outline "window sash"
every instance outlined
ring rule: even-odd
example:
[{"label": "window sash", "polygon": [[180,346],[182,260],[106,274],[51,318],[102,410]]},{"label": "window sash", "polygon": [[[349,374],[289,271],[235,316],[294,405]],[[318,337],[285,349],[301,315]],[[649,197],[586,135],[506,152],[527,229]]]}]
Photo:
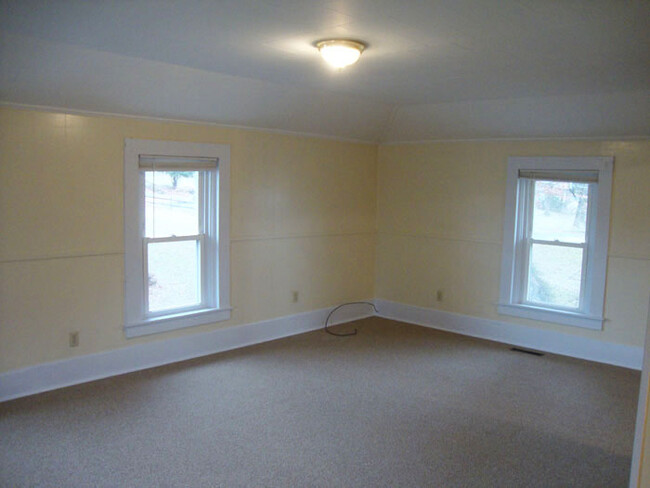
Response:
[{"label": "window sash", "polygon": [[[148,237],[143,233],[146,227],[145,212],[141,212],[142,244],[143,302],[141,313],[142,318],[147,319],[218,306],[218,285],[212,283],[217,281],[218,273],[215,268],[217,264],[213,263],[218,255],[218,244],[216,216],[218,209],[212,207],[218,202],[217,195],[213,195],[212,188],[218,184],[216,167],[209,165],[202,169],[196,162],[197,158],[192,158],[191,163],[180,168],[184,171],[197,171],[199,176],[198,215],[199,234],[193,235],[174,235],[166,237]],[[198,240],[200,248],[198,266],[200,303],[186,307],[170,308],[152,312],[149,308],[149,287],[148,274],[149,270],[148,249],[150,243],[189,241]],[[157,166],[153,168],[142,164],[143,156],[140,156],[141,194],[144,203],[145,187],[145,173],[152,171],[171,171],[179,168],[163,167]],[[207,253],[214,253],[214,258],[210,259]],[[156,156],[155,166],[161,158]],[[178,161],[179,157],[172,160]],[[214,238],[209,237],[213,234]]]},{"label": "window sash", "polygon": [[[199,234],[193,235],[176,235],[155,238],[146,236],[144,231],[146,227],[146,212],[141,213],[142,218],[141,229],[143,229],[142,240],[143,305],[141,313],[145,319],[202,309],[215,304],[216,299],[210,297],[214,292],[214,287],[210,285],[210,280],[216,278],[216,273],[209,269],[211,260],[207,256],[209,245],[205,245],[208,238],[205,233],[216,232],[216,228],[212,225],[210,220],[215,215],[209,211],[213,198],[210,190],[211,178],[216,178],[217,167],[209,165],[204,168],[200,168],[199,158],[184,159],[187,165],[180,167],[183,171],[197,171],[199,179],[198,186],[198,222]],[[149,299],[149,268],[148,249],[150,243],[175,242],[183,241],[199,241],[199,256],[197,272],[199,276],[198,282],[200,303],[185,307],[169,308],[150,312]],[[160,160],[170,159],[175,165],[181,158],[163,158],[159,156],[153,157],[153,168],[143,165],[146,156],[140,155],[139,162],[142,200],[145,200],[145,173],[153,171],[172,171],[179,168],[161,167]],[[210,159],[209,161],[216,164],[216,159]],[[215,244],[215,256],[218,250]]]},{"label": "window sash", "polygon": [[[207,292],[208,286],[206,273],[204,272],[206,259],[205,234],[196,234],[198,235],[177,236],[158,238],[143,238],[143,264],[142,268],[143,274],[143,310],[142,315],[146,318],[151,318],[189,311],[206,307],[208,300]],[[166,243],[167,242],[197,242],[199,246],[199,257],[197,265],[198,282],[200,299],[199,303],[184,307],[167,308],[153,312],[149,310],[149,244]]]},{"label": "window sash", "polygon": [[[209,170],[202,169],[191,166],[182,168],[182,171],[193,172],[198,172],[199,179],[198,184],[199,193],[197,197],[198,203],[198,227],[199,233],[203,233],[210,232],[209,219],[211,217],[207,211],[210,206],[206,206],[206,199],[210,199],[210,188],[211,182],[210,178],[216,178],[217,169],[216,167]],[[140,181],[141,186],[140,190],[143,203],[143,206],[146,205],[146,191],[145,184],[147,172],[162,171],[175,171],[171,169],[149,168],[143,169],[141,165],[140,170]],[[141,215],[142,220],[141,225],[143,238],[148,238],[146,235],[146,211],[143,211]]]},{"label": "window sash", "polygon": [[[588,249],[585,243],[578,244],[574,243],[563,243],[559,241],[550,241],[538,240],[530,238],[525,240],[526,244],[526,250],[525,261],[522,266],[523,280],[523,286],[521,290],[521,299],[519,303],[552,309],[572,311],[575,312],[584,312],[587,269],[587,263]],[[572,248],[577,248],[582,249],[581,276],[580,281],[579,302],[578,307],[569,307],[547,302],[537,302],[528,299],[529,289],[531,251],[534,244],[538,244],[557,247]]]},{"label": "window sash", "polygon": [[[594,234],[593,223],[595,190],[596,184],[589,182],[586,215],[585,241],[581,243],[575,243],[556,240],[552,241],[532,238],[533,217],[536,181],[551,181],[576,182],[576,180],[567,178],[567,173],[557,172],[536,172],[544,175],[539,178],[533,178],[528,175],[522,177],[521,170],[518,175],[518,187],[515,256],[515,271],[513,279],[513,302],[523,305],[530,305],[552,310],[587,313],[589,306],[590,298],[587,285],[589,279],[590,269],[589,263],[592,238]],[[576,308],[550,303],[541,303],[528,300],[530,272],[531,251],[534,244],[539,244],[559,247],[578,248],[582,249],[581,277],[580,281],[579,304]],[[561,175],[564,177],[552,178],[553,174]]]}]

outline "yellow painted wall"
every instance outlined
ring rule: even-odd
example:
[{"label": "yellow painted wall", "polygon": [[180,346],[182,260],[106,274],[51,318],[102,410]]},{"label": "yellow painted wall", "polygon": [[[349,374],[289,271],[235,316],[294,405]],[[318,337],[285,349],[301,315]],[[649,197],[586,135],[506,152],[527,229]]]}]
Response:
[{"label": "yellow painted wall", "polygon": [[[632,345],[642,345],[647,315],[650,269],[650,141],[606,142],[459,142],[377,146],[203,125],[139,120],[129,118],[84,116],[5,108],[0,109],[0,372],[40,363],[312,310],[348,301],[375,297]],[[231,144],[231,300],[234,310],[230,321],[128,340],[123,335],[123,142],[126,137]],[[512,318],[496,314],[505,192],[505,172],[508,156],[615,155],[615,165],[606,304],[607,321],[602,332]],[[80,347],[68,348],[68,332],[80,330]],[[291,291],[300,291],[300,302],[291,303]],[[444,290],[444,301],[436,302],[436,289]]]},{"label": "yellow painted wall", "polygon": [[[375,297],[409,304],[598,339],[615,343],[643,346],[650,289],[650,140],[617,142],[576,141],[456,142],[386,145],[378,149],[378,237]],[[613,155],[615,160],[605,315],[607,319],[602,332],[503,316],[497,313],[506,182],[507,160],[509,156],[594,156]],[[437,289],[443,289],[443,302],[436,301]]]},{"label": "yellow painted wall", "polygon": [[[2,108],[0,112],[0,372],[30,365],[244,323],[249,323],[374,296],[377,146],[203,125],[148,121],[127,118],[84,116]],[[123,332],[123,145],[125,137],[227,144],[231,146],[231,302],[234,309],[230,321],[126,341]],[[68,347],[68,332],[80,331],[80,347],[72,349]],[[292,290],[300,291],[299,303],[292,303]]]}]

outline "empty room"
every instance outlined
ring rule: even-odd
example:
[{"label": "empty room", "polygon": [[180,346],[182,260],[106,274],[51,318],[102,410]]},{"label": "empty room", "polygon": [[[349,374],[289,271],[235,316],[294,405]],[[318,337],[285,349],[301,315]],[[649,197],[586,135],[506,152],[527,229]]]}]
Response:
[{"label": "empty room", "polygon": [[650,2],[514,0],[89,0],[0,0],[0,487],[650,487],[650,456],[647,452],[650,359],[646,353],[650,295]]}]

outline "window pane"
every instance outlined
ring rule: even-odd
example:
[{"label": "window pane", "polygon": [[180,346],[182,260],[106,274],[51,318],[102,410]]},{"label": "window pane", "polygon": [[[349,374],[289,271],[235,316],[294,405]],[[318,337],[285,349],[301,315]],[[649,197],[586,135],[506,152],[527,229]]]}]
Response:
[{"label": "window pane", "polygon": [[532,232],[532,237],[536,239],[553,241],[557,240],[565,242],[580,243],[585,242],[589,183],[579,183],[535,180]]},{"label": "window pane", "polygon": [[192,240],[190,241],[148,243],[148,269],[149,311],[154,312],[163,310],[194,306],[201,302],[199,265],[200,261],[200,241]]},{"label": "window pane", "polygon": [[145,171],[145,190],[146,206],[145,217],[145,229],[146,237],[167,237],[172,236],[195,235],[199,234],[199,171]]},{"label": "window pane", "polygon": [[527,296],[527,302],[552,305],[570,308],[578,308],[580,304],[580,296],[582,273],[583,250],[579,248],[538,244],[533,244],[531,248]]}]

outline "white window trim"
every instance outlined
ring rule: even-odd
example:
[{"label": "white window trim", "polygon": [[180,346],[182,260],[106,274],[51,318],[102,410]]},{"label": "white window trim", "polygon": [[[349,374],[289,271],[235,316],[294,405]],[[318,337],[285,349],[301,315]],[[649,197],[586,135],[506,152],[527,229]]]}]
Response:
[{"label": "white window trim", "polygon": [[[514,157],[508,159],[508,172],[507,177],[505,215],[500,287],[500,301],[497,307],[499,313],[537,320],[598,330],[602,330],[604,319],[604,308],[612,181],[613,157]],[[519,193],[519,170],[584,171],[598,171],[598,185],[590,211],[595,213],[591,222],[590,235],[586,238],[591,244],[587,268],[588,275],[585,284],[585,306],[583,312],[568,311],[520,303],[520,285],[515,282],[519,279],[516,273],[516,240],[517,212]]]},{"label": "white window trim", "polygon": [[[124,186],[125,302],[124,317],[125,336],[129,338],[226,320],[230,318],[230,263],[229,254],[230,240],[229,235],[230,203],[230,147],[226,145],[150,140],[126,139],[124,153]],[[217,166],[216,185],[218,202],[209,202],[210,207],[219,209],[216,216],[217,228],[217,244],[216,270],[207,270],[206,276],[213,276],[209,283],[204,283],[209,294],[214,298],[202,308],[185,311],[172,311],[166,314],[146,317],[144,311],[145,292],[143,250],[145,208],[143,195],[144,187],[143,181],[144,176],[139,167],[139,155],[171,156],[193,158],[213,158],[218,160]],[[206,198],[215,201],[215,194],[209,194]]]}]

